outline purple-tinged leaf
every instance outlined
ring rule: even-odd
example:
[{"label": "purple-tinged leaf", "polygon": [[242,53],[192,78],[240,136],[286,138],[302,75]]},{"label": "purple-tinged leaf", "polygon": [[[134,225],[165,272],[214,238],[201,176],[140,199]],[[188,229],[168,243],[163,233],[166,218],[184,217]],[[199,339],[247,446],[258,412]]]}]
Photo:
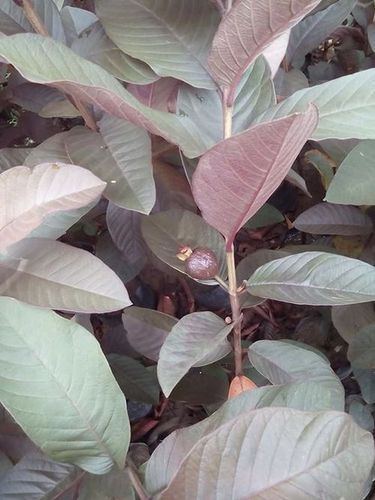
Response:
[{"label": "purple-tinged leaf", "polygon": [[88,205],[99,197],[105,188],[105,183],[88,171],[78,166],[59,163],[44,163],[31,169],[23,166],[14,167],[0,174],[0,198],[2,202],[0,210],[0,251],[25,237],[38,227],[49,214],[63,210],[77,209]]},{"label": "purple-tinged leaf", "polygon": [[320,0],[270,0],[266,2],[251,0],[238,0],[227,15],[223,19],[215,35],[208,61],[211,74],[220,86],[230,88],[229,103],[233,100],[235,89],[242,75],[247,68],[268,46],[292,27],[318,4]]},{"label": "purple-tinged leaf", "polygon": [[332,307],[331,313],[332,323],[340,335],[347,343],[351,343],[354,338],[362,328],[372,323],[375,323],[375,312],[373,303],[370,302],[364,303],[342,306],[338,306]]},{"label": "purple-tinged leaf", "polygon": [[127,90],[143,104],[149,107],[163,111],[170,111],[175,109],[178,89],[181,82],[173,78],[168,77],[164,78],[161,78],[155,82],[147,85],[136,85],[132,84],[128,85]]},{"label": "purple-tinged leaf", "polygon": [[219,143],[203,155],[193,176],[193,194],[205,220],[223,234],[227,241],[227,246],[231,245],[237,232],[249,218],[253,216],[282,182],[300,150],[317,125],[318,115],[315,107],[310,107],[305,113],[291,115],[285,118],[253,127],[244,132]]},{"label": "purple-tinged leaf", "polygon": [[294,225],[298,230],[313,234],[330,234],[346,236],[363,235],[369,234],[373,230],[373,225],[371,219],[357,208],[352,206],[332,204],[324,202],[316,205],[308,209],[298,216],[294,223]]}]

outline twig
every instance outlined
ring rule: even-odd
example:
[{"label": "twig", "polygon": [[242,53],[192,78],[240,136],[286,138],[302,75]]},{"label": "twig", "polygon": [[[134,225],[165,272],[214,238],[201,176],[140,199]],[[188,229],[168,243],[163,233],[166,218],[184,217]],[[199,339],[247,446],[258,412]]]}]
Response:
[{"label": "twig", "polygon": [[[49,32],[33,7],[30,0],[22,0],[21,3],[24,13],[26,17],[32,26],[36,33],[46,37],[50,36]],[[85,122],[86,126],[92,130],[97,131],[96,123],[94,118],[87,107],[78,99],[72,96],[71,96],[70,100],[74,105],[77,109],[83,118]]]},{"label": "twig", "polygon": [[219,11],[222,16],[225,14],[225,10],[226,10],[222,0],[212,0],[216,5]]},{"label": "twig", "polygon": [[22,0],[22,5],[25,15],[32,26],[36,32],[44,36],[48,37],[50,35],[49,34],[46,28],[36,12],[35,11],[30,1],[31,0]]},{"label": "twig", "polygon": [[54,500],[58,500],[70,490],[73,488],[79,489],[80,484],[87,472],[83,471],[68,485],[68,487],[62,491],[61,490],[58,494],[51,499]]},{"label": "twig", "polygon": [[128,457],[126,461],[127,465],[125,469],[127,471],[128,475],[133,487],[137,494],[140,500],[151,500],[151,497],[146,490],[143,485],[140,479],[136,470],[136,468],[132,460]]}]

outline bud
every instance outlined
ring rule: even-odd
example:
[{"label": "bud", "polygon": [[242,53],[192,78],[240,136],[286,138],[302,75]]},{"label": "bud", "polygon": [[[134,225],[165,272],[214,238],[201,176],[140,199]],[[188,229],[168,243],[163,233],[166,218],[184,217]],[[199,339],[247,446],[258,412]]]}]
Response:
[{"label": "bud", "polygon": [[241,375],[242,376],[236,376],[232,381],[230,385],[228,396],[228,399],[231,399],[235,397],[245,391],[251,390],[257,388],[257,386],[252,380],[245,376]]},{"label": "bud", "polygon": [[185,252],[187,251],[180,252],[177,256],[179,259],[184,261],[185,267],[185,272],[191,277],[195,279],[205,280],[213,278],[218,274],[218,262],[215,254],[210,248],[199,248],[199,247],[191,251]]}]

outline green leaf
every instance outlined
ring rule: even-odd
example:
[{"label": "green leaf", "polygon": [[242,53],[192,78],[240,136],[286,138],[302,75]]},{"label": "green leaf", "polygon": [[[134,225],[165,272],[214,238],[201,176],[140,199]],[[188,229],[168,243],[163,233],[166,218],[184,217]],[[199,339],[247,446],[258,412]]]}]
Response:
[{"label": "green leaf", "polygon": [[254,229],[263,227],[279,223],[284,221],[284,217],[281,212],[271,205],[266,203],[245,223],[244,227],[248,229]]},{"label": "green leaf", "polygon": [[371,404],[375,404],[375,370],[363,369],[353,367],[353,371],[354,375],[360,387],[362,396],[366,403]]},{"label": "green leaf", "polygon": [[[244,74],[236,90],[236,95],[233,110],[233,133],[239,133],[249,128],[255,118],[271,106],[276,103],[276,97],[269,67],[264,57],[260,56]],[[223,139],[223,121],[217,117],[222,116],[222,100],[219,91],[196,89],[184,84],[179,89],[176,108],[178,113],[193,123],[199,123],[201,138],[208,149]]]},{"label": "green leaf", "polygon": [[133,401],[139,401],[156,405],[159,401],[159,396],[160,388],[155,374],[148,370],[138,361],[126,356],[115,354],[110,354],[106,357],[109,363],[112,371],[117,382],[127,398]]},{"label": "green leaf", "polygon": [[29,154],[31,150],[30,148],[4,148],[0,150],[0,173],[13,167],[23,165],[25,160]]},{"label": "green leaf", "polygon": [[119,278],[95,256],[83,250],[55,241],[38,238],[30,238],[17,243],[10,248],[7,254],[0,257],[0,294],[15,298],[36,306],[74,312],[101,313],[119,310],[131,305],[127,291]]},{"label": "green leaf", "polygon": [[[288,252],[281,250],[259,249],[242,259],[237,266],[236,269],[237,280],[238,286],[241,286],[243,282],[247,280],[248,276],[253,274],[258,268],[266,263],[279,258],[287,256]],[[252,307],[261,303],[266,299],[256,297],[248,293],[244,293],[239,296],[241,307],[242,308]]]},{"label": "green leaf", "polygon": [[[185,273],[185,264],[176,257],[179,251],[181,246],[188,246],[193,249],[199,247],[209,248],[215,252],[219,266],[219,274],[224,280],[226,277],[226,260],[224,243],[224,239],[215,229],[210,226],[199,216],[187,210],[178,209],[175,209],[164,212],[153,214],[143,219],[142,226],[142,234],[147,244],[154,254],[161,260],[173,268]],[[203,283],[217,286],[217,282],[213,280],[202,280]]]},{"label": "green leaf", "polygon": [[1,379],[0,394],[1,402],[33,441],[54,460],[73,463],[90,472],[100,474],[108,472],[116,462],[122,468],[130,436],[125,400],[113,376],[96,339],[81,326],[50,311],[44,311],[2,296],[0,300],[0,335],[1,351],[0,374]]},{"label": "green leaf", "polygon": [[326,200],[332,203],[341,203],[347,205],[375,205],[374,183],[375,169],[374,163],[375,145],[375,141],[362,141],[348,154],[341,164],[328,189],[326,196]]},{"label": "green leaf", "polygon": [[25,162],[29,165],[49,161],[59,161],[73,162],[91,171],[98,177],[108,183],[103,195],[119,206],[146,214],[150,212],[155,202],[155,185],[152,171],[150,139],[146,131],[125,120],[119,119],[106,114],[97,122],[100,132],[94,132],[84,127],[79,126],[65,132],[53,136],[34,149]]},{"label": "green leaf", "polygon": [[[284,407],[307,411],[326,411],[332,409],[332,402],[329,392],[329,388],[320,386],[319,382],[311,381],[297,382],[279,386],[267,386],[244,392],[233,399],[228,400],[212,415],[192,426],[176,430],[164,439],[151,456],[147,464],[145,478],[147,488],[151,493],[155,493],[167,486],[182,462],[197,442],[202,438],[215,431],[221,426],[233,419],[255,409],[267,407]],[[340,406],[344,405],[342,396],[342,402]]]},{"label": "green leaf", "polygon": [[142,355],[154,361],[158,360],[160,350],[168,334],[177,323],[177,319],[161,312],[141,307],[132,306],[124,311],[122,318],[123,324],[127,332],[127,339],[133,348]]},{"label": "green leaf", "polygon": [[289,384],[293,382],[315,382],[322,388],[326,389],[326,396],[329,392],[329,400],[326,401],[328,408],[340,411],[344,411],[344,389],[339,379],[330,367],[328,361],[321,356],[301,346],[287,342],[262,340],[254,343],[249,347],[248,353],[250,361],[255,368],[259,372],[274,384]]},{"label": "green leaf", "polygon": [[108,230],[115,245],[121,252],[127,261],[132,264],[135,268],[142,268],[146,258],[144,241],[143,241],[140,228],[141,221],[141,217],[139,213],[121,208],[110,202],[109,202],[106,214],[106,221]]},{"label": "green leaf", "polygon": [[375,299],[375,270],[373,266],[359,260],[323,252],[305,252],[273,261],[260,267],[250,278],[247,283],[247,290],[253,295],[296,304],[323,305],[342,305],[369,302]]},{"label": "green leaf", "polygon": [[362,139],[375,139],[375,89],[372,83],[375,77],[375,69],[369,69],[302,90],[295,93],[258,117],[255,122],[263,122],[288,115],[296,112],[305,110],[309,104],[313,103],[317,106],[319,113],[319,122],[317,127],[310,137],[316,140],[332,138],[343,139],[357,138]]},{"label": "green leaf", "polygon": [[[156,196],[153,176],[151,152],[151,139],[145,130],[126,121],[105,114],[98,123],[100,133],[107,149],[113,159],[112,163],[106,162],[105,174],[112,177],[108,184],[113,186],[111,191],[109,187],[107,192],[111,194],[110,199],[119,205],[148,215],[154,205]],[[105,169],[98,168],[97,173],[101,172]]]},{"label": "green leaf", "polygon": [[372,323],[375,323],[375,313],[373,303],[366,303],[332,307],[331,313],[333,325],[344,340],[348,343],[350,343],[362,328]]},{"label": "green leaf", "polygon": [[[142,104],[124,88],[122,84],[101,67],[77,55],[66,46],[47,37],[31,34],[21,34],[10,37],[0,38],[0,57],[11,64],[29,81],[54,87],[65,93],[73,95],[84,102],[88,102],[98,107],[108,113],[119,118],[128,120],[135,124],[180,146],[187,156],[192,157],[200,155],[206,148],[200,137],[198,124],[193,124],[173,114],[152,109]],[[63,63],[69,60],[69,65]]]},{"label": "green leaf", "polygon": [[160,351],[157,369],[158,379],[164,394],[168,397],[174,388],[191,367],[208,365],[224,357],[231,351],[231,347],[226,339],[234,325],[228,325],[219,317],[211,312],[196,312],[184,316],[172,329],[166,338]]},{"label": "green leaf", "polygon": [[99,65],[117,78],[126,82],[137,84],[147,84],[156,81],[158,77],[147,65],[131,57],[124,53],[109,39],[100,23],[95,23],[86,36],[77,37],[72,43],[71,48],[79,55]]},{"label": "green leaf", "polygon": [[56,462],[51,460],[40,452],[30,452],[25,455],[13,466],[8,471],[1,479],[0,484],[0,495],[2,499],[7,500],[18,497],[28,499],[48,499],[52,498],[68,488],[70,483],[77,479],[80,473],[79,469],[70,465]]},{"label": "green leaf", "polygon": [[375,370],[375,322],[362,328],[352,340],[348,349],[348,358],[354,368],[367,369]]},{"label": "green leaf", "polygon": [[[34,30],[27,18],[22,7],[13,2],[8,0],[1,1],[0,12],[0,32],[6,35],[11,35],[24,32],[33,32]],[[46,28],[51,37],[64,43],[65,43],[65,36],[64,31],[58,10],[52,0],[30,0],[31,5],[37,15]]]},{"label": "green leaf", "polygon": [[116,469],[104,475],[91,475],[86,474],[81,483],[79,489],[79,495],[78,500],[135,500],[135,494],[133,488],[126,470],[116,470]]},{"label": "green leaf", "polygon": [[370,217],[363,213],[357,208],[352,206],[338,205],[323,202],[315,205],[306,210],[299,215],[294,222],[294,227],[301,231],[313,234],[330,234],[348,236],[363,235],[367,235],[373,231],[373,225]]},{"label": "green leaf", "polygon": [[196,368],[191,368],[188,373],[184,376],[173,390],[169,398],[172,401],[182,402],[191,405],[211,405],[220,406],[227,398],[229,387],[229,383],[227,373],[218,363]]},{"label": "green leaf", "polygon": [[290,36],[288,48],[286,54],[286,58],[287,62],[295,67],[300,68],[303,64],[305,60],[305,56],[312,51],[336,29],[350,14],[357,1],[355,0],[340,0],[327,8],[314,14],[308,16],[292,28]]},{"label": "green leaf", "polygon": [[352,417],[355,422],[361,427],[369,432],[373,432],[374,428],[374,419],[371,410],[371,406],[365,404],[360,400],[355,399],[350,402],[348,409],[348,412]]},{"label": "green leaf", "polygon": [[306,152],[303,156],[303,161],[312,166],[319,172],[323,186],[326,190],[332,180],[334,173],[334,169],[337,165],[328,155],[317,149],[313,149]]},{"label": "green leaf", "polygon": [[[200,440],[185,459],[168,486],[158,497],[162,500],[201,498],[292,498],[330,498],[339,497],[354,498],[360,496],[371,469],[374,457],[374,448],[371,434],[358,427],[349,416],[336,412],[312,413],[283,408],[267,408],[249,412],[234,419]],[[315,480],[306,481],[307,476]]]},{"label": "green leaf", "polygon": [[0,174],[0,197],[4,206],[0,218],[0,251],[27,236],[42,223],[47,216],[52,213],[81,208],[97,200],[105,188],[105,183],[88,171],[78,166],[59,163],[44,163],[31,169],[23,166],[14,167]]},{"label": "green leaf", "polygon": [[96,12],[102,23],[107,34],[122,51],[149,64],[155,72],[161,76],[171,76],[197,87],[211,89],[216,87],[206,68],[206,58],[220,18],[217,12],[209,2],[202,2],[198,0],[181,0],[172,6],[167,4],[162,0],[97,0],[95,4]]}]

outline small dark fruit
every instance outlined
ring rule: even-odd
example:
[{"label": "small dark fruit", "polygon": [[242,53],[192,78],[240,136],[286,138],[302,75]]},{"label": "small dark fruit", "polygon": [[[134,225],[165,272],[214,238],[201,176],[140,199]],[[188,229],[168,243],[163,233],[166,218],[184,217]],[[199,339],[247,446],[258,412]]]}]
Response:
[{"label": "small dark fruit", "polygon": [[195,248],[191,254],[185,261],[185,270],[187,274],[191,277],[195,279],[205,280],[213,278],[214,276],[218,274],[218,264],[217,259],[215,253],[211,249],[207,248]]}]

